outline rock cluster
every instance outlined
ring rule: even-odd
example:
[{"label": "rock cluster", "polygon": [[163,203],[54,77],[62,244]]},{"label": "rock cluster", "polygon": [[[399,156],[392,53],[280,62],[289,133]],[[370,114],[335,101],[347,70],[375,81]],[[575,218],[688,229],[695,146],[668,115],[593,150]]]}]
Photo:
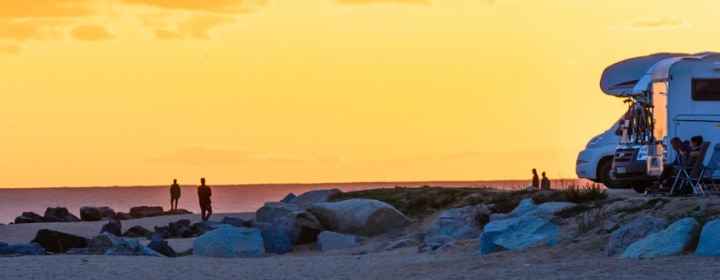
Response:
[{"label": "rock cluster", "polygon": [[24,212],[14,220],[14,224],[29,223],[61,222],[97,221],[104,220],[125,220],[166,215],[172,215],[191,214],[193,213],[184,209],[179,209],[168,211],[164,211],[162,207],[158,206],[144,206],[132,207],[129,213],[121,212],[117,212],[112,208],[105,206],[84,206],[79,209],[80,218],[72,214],[64,207],[48,207],[43,216],[33,212]]}]

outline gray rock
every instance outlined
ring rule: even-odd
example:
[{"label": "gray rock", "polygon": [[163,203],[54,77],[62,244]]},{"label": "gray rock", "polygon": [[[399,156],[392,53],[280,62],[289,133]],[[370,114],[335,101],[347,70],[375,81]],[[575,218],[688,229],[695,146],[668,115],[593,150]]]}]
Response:
[{"label": "gray rock", "polygon": [[315,203],[328,202],[329,198],[342,192],[336,188],[335,189],[323,190],[317,190],[309,191],[298,196],[290,200],[291,203],[296,204],[303,208],[305,208]]},{"label": "gray rock", "polygon": [[177,257],[177,254],[172,247],[170,247],[167,241],[163,240],[152,240],[146,247],[167,257],[173,258]]},{"label": "gray rock", "polygon": [[259,229],[253,228],[236,227],[227,225],[224,225],[215,230],[207,232],[194,240],[193,245],[193,255],[220,258],[260,258],[264,257],[265,252],[263,240]]},{"label": "gray rock", "polygon": [[480,249],[475,253],[482,255],[491,253],[500,250],[510,250],[524,248],[541,242],[551,237],[560,231],[559,227],[547,220],[531,215],[518,218],[514,218],[505,220],[493,221],[489,223],[484,227],[484,231],[480,236]]},{"label": "gray rock", "polygon": [[276,231],[272,230],[261,230],[261,235],[263,239],[264,244],[265,252],[269,253],[278,254],[282,254],[292,252],[292,243],[287,233],[281,230]]},{"label": "gray rock", "polygon": [[611,256],[623,252],[631,244],[653,233],[661,231],[666,227],[667,223],[665,219],[653,217],[649,215],[645,215],[640,217],[612,232],[605,249],[605,256]]},{"label": "gray rock", "polygon": [[84,206],[80,208],[80,218],[84,221],[98,221],[105,218],[115,219],[116,212],[112,208],[105,206],[98,207],[94,206]]},{"label": "gray rock", "polygon": [[477,238],[480,233],[482,233],[482,225],[478,223],[478,216],[489,216],[491,213],[490,209],[484,204],[480,204],[478,205],[455,208],[444,211],[437,216],[430,225],[426,234],[426,239],[438,236],[447,236],[456,239],[466,239]]},{"label": "gray rock", "polygon": [[110,220],[105,224],[102,226],[100,233],[101,233],[105,232],[113,234],[117,236],[121,236],[122,234],[122,229],[121,222],[117,220]]},{"label": "gray rock", "polygon": [[695,253],[699,257],[720,257],[720,242],[717,241],[720,240],[720,220],[716,219],[705,224],[702,230],[700,237],[699,243]]},{"label": "gray rock", "polygon": [[325,251],[343,249],[358,247],[359,245],[357,237],[343,235],[341,234],[329,231],[322,231],[318,236],[316,245],[321,251]]},{"label": "gray rock", "polygon": [[690,217],[679,220],[663,230],[652,234],[630,245],[619,258],[623,259],[636,259],[675,255],[680,254],[690,243],[698,235],[700,230],[698,222],[694,218]]},{"label": "gray rock", "polygon": [[69,213],[66,207],[47,207],[43,217],[44,217],[45,222],[68,222],[65,218]]},{"label": "gray rock", "polygon": [[409,219],[403,214],[396,209],[386,203],[370,199],[351,199],[343,201],[333,202],[317,203],[308,208],[308,211],[316,217],[322,224],[325,229],[345,234],[354,234],[364,236],[373,236],[385,233],[404,226],[409,223]]},{"label": "gray rock", "polygon": [[44,218],[38,214],[37,214],[33,212],[23,212],[20,216],[16,217],[14,221],[15,224],[30,223],[40,223],[44,222]]},{"label": "gray rock", "polygon": [[256,223],[273,225],[270,227],[264,226],[261,228],[275,232],[285,232],[293,244],[301,244],[313,242],[317,239],[317,235],[325,229],[322,224],[314,215],[295,204],[282,203],[276,202],[268,202],[256,211]]}]

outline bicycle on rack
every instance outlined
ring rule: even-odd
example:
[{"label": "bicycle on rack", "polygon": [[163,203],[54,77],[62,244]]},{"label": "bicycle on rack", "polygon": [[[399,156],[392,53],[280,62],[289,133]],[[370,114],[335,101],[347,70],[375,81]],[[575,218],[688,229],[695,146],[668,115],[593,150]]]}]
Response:
[{"label": "bicycle on rack", "polygon": [[625,115],[625,122],[623,125],[622,129],[627,130],[627,144],[648,144],[653,142],[654,140],[653,130],[655,125],[653,115],[654,106],[650,103],[645,102],[634,98],[629,98],[623,101],[624,103],[629,104],[627,113]]}]

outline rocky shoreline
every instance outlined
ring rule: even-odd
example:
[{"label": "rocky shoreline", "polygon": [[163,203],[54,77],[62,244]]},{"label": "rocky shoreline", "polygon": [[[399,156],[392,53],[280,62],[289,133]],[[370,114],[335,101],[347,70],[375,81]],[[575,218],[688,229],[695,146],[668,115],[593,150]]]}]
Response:
[{"label": "rocky shoreline", "polygon": [[[253,215],[244,218],[224,217],[219,221],[192,224],[186,217],[196,218],[194,214],[184,215],[182,219],[173,221],[171,215],[129,220],[129,224],[159,218],[169,221],[166,226],[153,226],[154,230],[132,237],[127,235],[130,229],[122,233],[121,221],[106,219],[95,232],[78,236],[87,242],[53,247],[40,241],[44,234],[56,241],[62,231],[38,230],[33,242],[14,244],[0,243],[0,252],[8,256],[53,254],[68,255],[130,255],[164,257],[252,258],[271,259],[285,255],[319,254],[334,257],[348,255],[403,254],[405,258],[415,255],[455,256],[459,254],[482,263],[489,257],[513,256],[518,258],[526,252],[565,260],[575,255],[592,256],[601,260],[630,261],[634,259],[653,259],[664,257],[687,259],[691,255],[698,260],[708,256],[716,257],[720,255],[716,240],[720,223],[717,219],[718,204],[715,198],[648,198],[630,195],[623,197],[612,195],[594,204],[559,201],[535,202],[541,193],[528,193],[510,212],[498,213],[498,201],[447,208],[424,218],[410,217],[387,203],[372,199],[329,200],[339,191],[311,191],[297,197],[290,196],[282,202],[268,202]],[[203,226],[202,233],[185,231],[185,235],[176,233],[194,226]],[[168,235],[163,229],[175,229],[175,234]],[[24,226],[17,224],[0,226],[6,228]],[[59,225],[63,223],[53,222],[45,225]]]}]

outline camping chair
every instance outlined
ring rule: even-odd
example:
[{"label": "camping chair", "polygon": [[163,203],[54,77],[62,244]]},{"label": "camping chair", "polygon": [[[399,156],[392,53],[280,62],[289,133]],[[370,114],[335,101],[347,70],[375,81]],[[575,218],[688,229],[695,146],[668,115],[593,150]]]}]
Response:
[{"label": "camping chair", "polygon": [[715,178],[714,173],[718,170],[720,170],[720,142],[714,146],[713,153],[707,165],[704,166],[701,181],[706,190],[707,190],[709,186],[712,186],[716,194],[720,195],[720,191],[719,191],[715,180],[720,178]]},{"label": "camping chair", "polygon": [[673,195],[676,188],[679,190],[687,184],[692,190],[693,194],[698,195],[707,195],[703,188],[702,182],[704,170],[703,162],[707,151],[710,144],[709,142],[705,142],[701,144],[698,156],[695,163],[692,167],[683,167],[679,168],[678,173],[675,178],[673,185],[670,191],[670,194]]}]

